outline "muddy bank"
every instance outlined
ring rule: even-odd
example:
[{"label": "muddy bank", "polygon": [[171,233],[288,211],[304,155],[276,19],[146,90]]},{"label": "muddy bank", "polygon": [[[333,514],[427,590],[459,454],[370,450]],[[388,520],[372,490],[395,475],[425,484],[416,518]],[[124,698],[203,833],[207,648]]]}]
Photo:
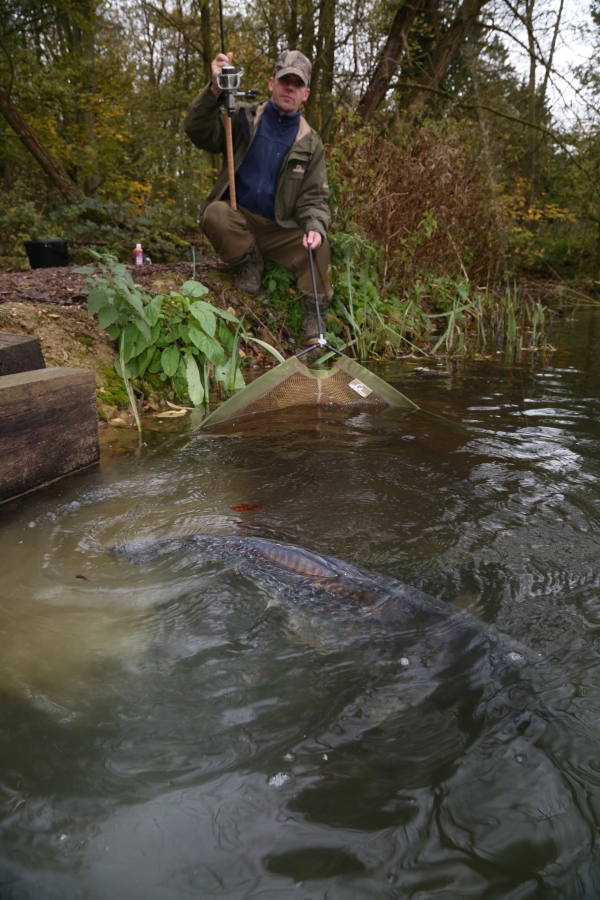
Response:
[{"label": "muddy bank", "polygon": [[[85,275],[76,274],[73,267],[65,267],[0,273],[0,331],[31,335],[40,339],[46,365],[91,369],[96,373],[98,411],[101,422],[118,418],[129,424],[127,396],[123,384],[114,371],[116,345],[100,327],[96,318],[88,317],[86,296],[83,292],[87,279]],[[224,308],[232,308],[238,316],[256,324],[258,334],[268,341],[271,335],[262,329],[253,301],[232,288],[229,271],[215,259],[204,259],[194,267],[190,262],[129,268],[136,284],[151,293],[169,293],[194,276],[211,290],[211,302]],[[163,406],[158,398],[152,398],[148,412]]]}]

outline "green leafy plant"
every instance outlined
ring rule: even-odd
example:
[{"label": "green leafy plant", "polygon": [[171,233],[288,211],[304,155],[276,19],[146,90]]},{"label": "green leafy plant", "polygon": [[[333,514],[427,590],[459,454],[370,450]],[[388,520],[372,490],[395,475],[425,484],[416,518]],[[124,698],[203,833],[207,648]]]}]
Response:
[{"label": "green leafy plant", "polygon": [[263,284],[266,288],[268,313],[267,325],[272,332],[282,339],[286,330],[297,345],[303,344],[303,333],[302,324],[304,315],[300,293],[297,288],[296,275],[291,270],[272,262],[267,262],[263,279]]},{"label": "green leafy plant", "polygon": [[74,271],[90,276],[84,289],[88,300],[88,315],[97,314],[99,323],[119,345],[119,353],[115,363],[115,371],[123,379],[137,424],[141,428],[131,382],[144,379],[147,374],[157,376],[173,396],[197,406],[208,401],[211,381],[222,384],[229,393],[245,384],[238,366],[238,337],[243,324],[235,316],[202,299],[209,291],[204,285],[194,280],[185,281],[179,292],[173,291],[167,296],[160,294],[151,295],[135,284],[126,266],[112,258],[95,254],[99,273],[93,265],[81,267]]}]

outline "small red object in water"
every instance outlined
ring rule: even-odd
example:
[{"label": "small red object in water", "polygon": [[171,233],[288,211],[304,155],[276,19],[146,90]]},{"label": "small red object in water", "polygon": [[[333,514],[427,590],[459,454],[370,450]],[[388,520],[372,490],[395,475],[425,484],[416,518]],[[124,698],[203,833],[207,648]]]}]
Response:
[{"label": "small red object in water", "polygon": [[256,504],[253,505],[251,504],[240,503],[236,505],[229,508],[234,512],[252,511],[256,511],[261,509],[260,505]]},{"label": "small red object in water", "polygon": [[325,777],[328,775],[327,771],[323,770],[318,772],[318,777]]}]

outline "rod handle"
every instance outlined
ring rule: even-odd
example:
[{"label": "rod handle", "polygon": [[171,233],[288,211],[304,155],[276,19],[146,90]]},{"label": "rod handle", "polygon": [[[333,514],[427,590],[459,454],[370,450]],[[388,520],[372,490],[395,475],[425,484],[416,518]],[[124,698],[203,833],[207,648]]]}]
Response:
[{"label": "rod handle", "polygon": [[237,210],[235,186],[235,169],[233,148],[232,127],[231,119],[225,112],[225,125],[226,147],[228,170],[230,197],[230,206],[233,211]]}]

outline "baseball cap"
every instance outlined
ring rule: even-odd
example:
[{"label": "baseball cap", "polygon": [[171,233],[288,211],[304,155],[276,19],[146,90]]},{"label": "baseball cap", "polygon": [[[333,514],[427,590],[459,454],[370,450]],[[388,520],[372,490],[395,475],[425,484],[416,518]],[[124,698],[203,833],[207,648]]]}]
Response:
[{"label": "baseball cap", "polygon": [[294,74],[301,78],[307,87],[310,83],[312,68],[311,62],[300,51],[294,50],[286,50],[281,53],[276,63],[274,71],[274,78],[280,78],[289,74]]}]

